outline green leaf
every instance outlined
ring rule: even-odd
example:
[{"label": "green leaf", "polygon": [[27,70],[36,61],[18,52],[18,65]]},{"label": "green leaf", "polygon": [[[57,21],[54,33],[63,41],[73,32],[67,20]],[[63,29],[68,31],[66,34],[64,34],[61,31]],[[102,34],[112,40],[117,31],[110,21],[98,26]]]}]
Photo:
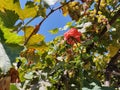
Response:
[{"label": "green leaf", "polygon": [[99,39],[99,37],[95,36],[93,39],[94,42],[97,42]]},{"label": "green leaf", "polygon": [[74,22],[67,22],[67,24],[65,24],[69,27],[71,27],[73,23]]},{"label": "green leaf", "polygon": [[52,30],[50,30],[48,31],[52,34],[57,34],[59,30],[60,29],[56,28]]},{"label": "green leaf", "polygon": [[116,90],[114,88],[110,87],[102,87],[101,90]]},{"label": "green leaf", "polygon": [[5,41],[4,36],[2,31],[0,29],[0,41]]},{"label": "green leaf", "polygon": [[84,41],[84,45],[88,45],[92,44],[93,40],[89,40],[85,42]]},{"label": "green leaf", "polygon": [[51,74],[57,71],[62,67],[63,67],[65,63],[63,62],[61,62],[55,66],[51,71],[50,74]]},{"label": "green leaf", "polygon": [[15,86],[17,85],[11,84],[10,86],[10,90],[20,90]]},{"label": "green leaf", "polygon": [[7,27],[12,28],[17,20],[20,18],[18,16],[14,11],[6,10],[4,12],[0,12],[0,16],[1,20],[3,22],[3,26],[4,25]]},{"label": "green leaf", "polygon": [[24,73],[25,69],[23,72],[23,70],[19,72],[20,74],[19,73],[19,77],[22,83],[23,82],[25,81],[24,74],[25,76],[25,71]]},{"label": "green leaf", "polygon": [[29,8],[34,7],[34,2],[32,1],[27,1],[25,5],[25,6]]},{"label": "green leaf", "polygon": [[11,62],[14,62],[16,58],[17,57],[18,57],[20,52],[22,51],[24,47],[22,46],[17,45],[19,44],[7,44],[3,43],[3,46]]},{"label": "green leaf", "polygon": [[100,86],[95,82],[90,83],[88,84],[87,82],[88,85],[87,86],[82,88],[82,90],[116,90],[114,88],[108,87],[104,87]]},{"label": "green leaf", "polygon": [[41,16],[45,18],[46,16],[46,8],[41,5],[39,5],[38,15]]},{"label": "green leaf", "polygon": [[13,32],[13,34],[11,31],[12,29],[7,28],[1,25],[0,26],[2,32],[3,32],[5,40],[6,38],[6,43],[11,43],[18,44],[22,44],[23,42],[23,37],[18,35],[17,34]]}]

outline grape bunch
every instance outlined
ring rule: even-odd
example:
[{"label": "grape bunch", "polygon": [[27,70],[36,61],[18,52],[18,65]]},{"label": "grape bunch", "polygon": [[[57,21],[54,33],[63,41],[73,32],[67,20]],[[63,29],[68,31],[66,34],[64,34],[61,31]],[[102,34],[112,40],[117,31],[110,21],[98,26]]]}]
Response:
[{"label": "grape bunch", "polygon": [[[72,19],[73,20],[74,20],[78,21],[80,17],[80,13],[81,9],[80,3],[76,1],[73,1],[63,7],[62,8],[63,15],[66,16],[68,13]],[[64,3],[63,2],[63,4],[64,4]]]},{"label": "grape bunch", "polygon": [[75,1],[71,2],[68,4],[68,9],[70,17],[74,20],[78,21],[80,17],[80,3]]}]

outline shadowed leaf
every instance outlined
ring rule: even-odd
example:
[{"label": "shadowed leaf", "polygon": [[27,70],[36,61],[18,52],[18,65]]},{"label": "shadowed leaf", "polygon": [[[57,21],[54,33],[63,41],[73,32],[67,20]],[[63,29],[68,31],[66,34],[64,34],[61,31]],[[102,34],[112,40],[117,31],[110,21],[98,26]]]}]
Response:
[{"label": "shadowed leaf", "polygon": [[17,14],[13,11],[7,10],[4,11],[6,12],[0,12],[1,21],[2,21],[5,26],[10,28],[13,27],[13,26],[18,19],[19,18]]},{"label": "shadowed leaf", "polygon": [[11,62],[14,62],[16,58],[17,57],[18,57],[20,52],[23,50],[23,46],[20,46],[16,44],[6,44],[4,43],[3,45],[6,52]]}]

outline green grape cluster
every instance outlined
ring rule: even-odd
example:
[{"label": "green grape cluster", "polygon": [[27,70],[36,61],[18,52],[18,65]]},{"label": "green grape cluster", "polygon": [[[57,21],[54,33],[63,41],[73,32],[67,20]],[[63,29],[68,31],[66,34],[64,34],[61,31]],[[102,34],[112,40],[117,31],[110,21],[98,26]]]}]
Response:
[{"label": "green grape cluster", "polygon": [[72,19],[78,21],[80,17],[80,11],[81,7],[80,9],[80,3],[75,1],[71,2],[68,4],[68,12],[69,14]]},{"label": "green grape cluster", "polygon": [[89,11],[89,15],[94,21],[94,18],[97,18],[98,23],[101,23],[105,25],[108,24],[108,18],[106,16],[102,15],[102,12],[100,11],[98,11],[98,15],[96,15],[96,9],[95,9],[91,11]]},{"label": "green grape cluster", "polygon": [[108,19],[103,15],[98,15],[96,16],[98,20],[98,23],[107,24],[108,23]]}]

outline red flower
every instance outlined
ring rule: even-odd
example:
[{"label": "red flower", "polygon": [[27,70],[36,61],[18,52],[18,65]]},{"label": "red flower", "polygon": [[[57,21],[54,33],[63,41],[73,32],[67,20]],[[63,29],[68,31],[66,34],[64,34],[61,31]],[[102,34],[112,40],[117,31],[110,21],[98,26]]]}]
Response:
[{"label": "red flower", "polygon": [[80,42],[81,41],[80,38],[82,34],[80,33],[82,32],[77,32],[79,31],[75,28],[71,28],[71,29],[67,31],[64,35],[64,40],[66,40],[68,44],[72,45],[77,42]]}]

